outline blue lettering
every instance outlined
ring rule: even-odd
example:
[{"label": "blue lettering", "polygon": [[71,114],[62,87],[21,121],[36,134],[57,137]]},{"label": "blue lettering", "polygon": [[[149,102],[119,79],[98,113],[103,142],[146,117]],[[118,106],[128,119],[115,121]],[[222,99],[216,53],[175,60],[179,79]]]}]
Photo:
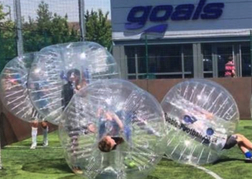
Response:
[{"label": "blue lettering", "polygon": [[206,4],[207,0],[199,0],[199,2],[196,7],[194,4],[181,4],[175,7],[174,9],[172,5],[168,5],[148,6],[137,6],[132,8],[129,13],[127,17],[127,21],[129,21],[125,23],[125,28],[129,30],[135,30],[140,29],[144,27],[148,20],[151,22],[165,22],[161,25],[154,25],[152,29],[152,27],[150,27],[146,30],[149,31],[161,31],[159,30],[162,26],[162,30],[167,27],[169,26],[164,24],[171,18],[172,21],[191,20],[189,19],[196,20],[201,18],[202,20],[215,19],[219,18],[222,14],[223,13],[224,3],[210,3]]},{"label": "blue lettering", "polygon": [[[163,21],[167,21],[170,17],[173,11],[173,6],[169,5],[162,5],[160,6],[156,6],[152,11],[150,17],[150,21],[154,22]],[[158,15],[162,13],[163,11],[163,15],[161,16]]]},{"label": "blue lettering", "polygon": [[204,19],[215,19],[219,18],[222,14],[223,12],[222,8],[224,8],[224,3],[210,3],[206,5],[203,10],[204,14],[201,15],[201,18]]},{"label": "blue lettering", "polygon": [[196,9],[192,19],[195,20],[197,20],[199,18],[203,8],[206,2],[206,0],[200,0],[200,1]]},{"label": "blue lettering", "polygon": [[194,5],[192,4],[185,4],[183,5],[179,5],[175,8],[175,12],[172,15],[171,19],[175,21],[184,20],[189,20],[191,17],[194,9]]},{"label": "blue lettering", "polygon": [[152,8],[152,6],[136,6],[138,7],[133,7],[129,13],[127,18],[128,22],[133,23],[137,24],[136,25],[136,29],[142,28],[144,26],[148,19],[148,17]]}]

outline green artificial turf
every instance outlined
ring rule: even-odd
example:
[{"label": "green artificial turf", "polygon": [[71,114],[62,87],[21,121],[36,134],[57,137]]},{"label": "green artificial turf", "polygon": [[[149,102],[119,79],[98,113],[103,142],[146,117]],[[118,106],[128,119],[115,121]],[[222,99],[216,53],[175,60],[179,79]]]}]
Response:
[{"label": "green artificial turf", "polygon": [[[61,148],[58,137],[57,131],[49,134],[49,147],[44,148],[39,146],[36,150],[30,150],[31,139],[26,140],[4,147],[1,152],[2,154],[2,160],[3,168],[0,172],[0,178],[3,179],[70,179],[79,179],[84,177],[74,175],[68,166],[63,156],[63,151]],[[203,165],[205,166],[202,166],[212,171],[224,179],[252,179],[252,163],[245,163],[243,155],[237,147],[235,147],[230,150],[226,151],[220,159],[214,164]],[[198,179],[200,178],[209,179],[213,177],[201,170],[189,165],[180,164],[167,159],[163,159],[148,176],[148,179],[165,179],[169,178],[172,179]],[[252,121],[241,121],[237,131],[252,140]],[[38,136],[38,145],[42,147],[42,136]]]}]

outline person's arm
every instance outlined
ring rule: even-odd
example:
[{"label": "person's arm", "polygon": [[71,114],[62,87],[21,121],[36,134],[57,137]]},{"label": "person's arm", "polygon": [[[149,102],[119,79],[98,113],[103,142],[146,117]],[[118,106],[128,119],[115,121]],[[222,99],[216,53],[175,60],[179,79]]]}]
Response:
[{"label": "person's arm", "polygon": [[91,123],[92,124],[88,124],[87,128],[90,133],[95,133],[96,132],[96,128],[95,124]]},{"label": "person's arm", "polygon": [[205,115],[208,120],[212,120],[214,117],[213,113],[207,111],[206,110]]},{"label": "person's arm", "polygon": [[233,66],[232,73],[233,77],[235,77],[236,76],[235,67],[236,66]]},{"label": "person's arm", "polygon": [[109,113],[114,120],[115,120],[118,125],[120,129],[123,129],[123,123],[122,122],[116,114]]},{"label": "person's arm", "polygon": [[100,118],[101,117],[103,113],[103,109],[99,108],[97,112],[97,117]]}]

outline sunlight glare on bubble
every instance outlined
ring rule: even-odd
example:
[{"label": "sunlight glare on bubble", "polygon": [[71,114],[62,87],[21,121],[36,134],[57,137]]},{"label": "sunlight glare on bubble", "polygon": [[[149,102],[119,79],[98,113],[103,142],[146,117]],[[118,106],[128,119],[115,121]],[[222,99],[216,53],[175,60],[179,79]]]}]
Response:
[{"label": "sunlight glare on bubble", "polygon": [[83,59],[87,58],[86,57],[86,54],[84,52],[80,54],[80,58]]}]

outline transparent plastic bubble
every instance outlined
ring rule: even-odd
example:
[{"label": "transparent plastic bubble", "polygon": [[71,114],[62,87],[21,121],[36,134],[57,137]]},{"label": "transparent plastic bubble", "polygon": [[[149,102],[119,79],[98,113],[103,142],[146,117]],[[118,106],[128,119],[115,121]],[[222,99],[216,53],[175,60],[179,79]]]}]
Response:
[{"label": "transparent plastic bubble", "polygon": [[[74,43],[68,43],[49,46],[41,50],[39,55],[33,63],[31,69],[29,79],[28,78],[31,99],[36,108],[45,116],[47,120],[55,124],[57,124],[60,118],[60,115],[69,102],[75,91],[98,79],[119,78],[119,70],[116,62],[112,55],[102,46],[93,42],[76,42]],[[48,102],[41,105],[41,100],[45,100]]]},{"label": "transparent plastic bubble", "polygon": [[29,122],[34,119],[36,113],[36,115],[38,115],[31,102],[29,96],[27,86],[27,81],[29,69],[36,55],[36,53],[29,53],[27,54],[22,55],[24,56],[17,57],[8,62],[5,67],[2,71],[0,78],[1,80],[0,92],[1,99],[4,105],[7,109],[9,111],[18,118]]},{"label": "transparent plastic bubble", "polygon": [[211,163],[217,160],[221,154],[225,145],[227,138],[235,132],[239,119],[239,113],[237,105],[235,101],[229,92],[217,83],[206,80],[194,79],[188,81],[182,82],[174,86],[166,95],[162,101],[161,105],[165,113],[165,117],[168,125],[168,138],[166,150],[166,155],[170,158],[178,162],[184,163],[201,164]]},{"label": "transparent plastic bubble", "polygon": [[83,172],[88,178],[108,178],[112,179],[123,178],[142,178],[146,177],[153,167],[159,162],[165,151],[164,147],[165,143],[166,130],[163,112],[161,106],[156,99],[147,92],[141,89],[132,83],[122,80],[111,79],[98,81],[93,83],[76,93],[64,112],[59,127],[59,135],[61,143],[65,152],[65,158],[70,167],[73,171],[77,168]]}]

